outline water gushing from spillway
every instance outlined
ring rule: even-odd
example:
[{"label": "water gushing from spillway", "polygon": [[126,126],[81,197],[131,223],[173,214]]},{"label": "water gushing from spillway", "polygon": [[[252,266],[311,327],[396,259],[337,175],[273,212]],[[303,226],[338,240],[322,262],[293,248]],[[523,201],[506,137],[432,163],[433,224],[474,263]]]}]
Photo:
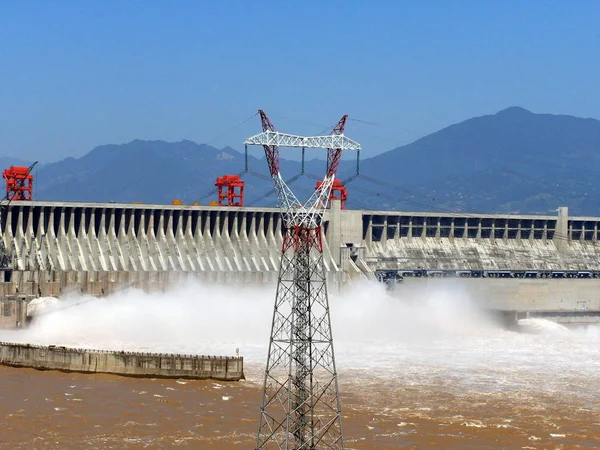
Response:
[{"label": "water gushing from spillway", "polygon": [[[484,391],[499,391],[533,386],[537,389],[556,390],[561,388],[561,383],[577,381],[583,388],[600,373],[600,326],[590,327],[584,330],[571,330],[540,319],[530,320],[528,325],[535,328],[537,334],[523,334],[504,330],[476,306],[476,299],[469,299],[458,283],[434,288],[417,286],[402,299],[390,297],[380,284],[356,283],[342,294],[330,296],[336,357],[341,378],[350,377],[365,383],[395,380],[409,385],[413,383],[451,381],[455,387]],[[89,298],[73,295],[59,300],[45,299],[36,307],[38,314],[30,328],[19,332],[1,332],[0,339],[5,340],[106,349],[119,349],[218,355],[234,355],[238,347],[248,366],[256,368],[249,373],[258,375],[265,360],[274,298],[274,287],[237,287],[189,282],[164,293],[146,293],[134,289],[120,292],[104,298]]]}]

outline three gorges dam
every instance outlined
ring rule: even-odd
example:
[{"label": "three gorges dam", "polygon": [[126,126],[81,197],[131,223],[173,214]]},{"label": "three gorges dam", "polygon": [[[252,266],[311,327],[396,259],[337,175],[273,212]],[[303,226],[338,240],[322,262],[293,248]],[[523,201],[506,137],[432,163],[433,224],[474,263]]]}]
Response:
[{"label": "three gorges dam", "polygon": [[[67,292],[104,296],[131,286],[148,290],[162,290],[188,276],[214,283],[274,283],[277,279],[282,238],[282,222],[279,208],[251,207],[12,201],[2,213],[3,271],[0,290],[4,304],[0,318],[3,326],[20,326],[23,322],[27,302],[35,297],[58,296]],[[600,268],[599,217],[569,217],[567,207],[558,208],[556,215],[520,215],[437,213],[342,209],[340,200],[333,200],[324,218],[325,261],[330,289],[335,292],[356,279],[393,280],[396,296],[417,283],[458,283],[485,307],[521,317],[533,315],[561,322],[595,322],[600,320]]]}]

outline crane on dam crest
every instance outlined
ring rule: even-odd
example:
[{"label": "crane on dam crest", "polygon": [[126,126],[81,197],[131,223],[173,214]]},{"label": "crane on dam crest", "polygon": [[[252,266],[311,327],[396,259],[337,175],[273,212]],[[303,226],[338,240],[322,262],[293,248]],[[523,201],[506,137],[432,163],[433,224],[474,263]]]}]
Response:
[{"label": "crane on dam crest", "polygon": [[[5,218],[8,207],[13,200],[20,200],[31,201],[33,198],[33,178],[32,172],[39,162],[36,161],[28,167],[19,167],[11,166],[2,173],[3,177],[6,183],[6,195],[0,202],[0,233],[3,232],[6,221]],[[0,269],[7,269],[9,266],[9,256],[7,253],[3,239],[0,239]]]},{"label": "crane on dam crest", "polygon": [[[344,132],[347,116],[343,116],[329,136],[304,137],[277,132],[264,111],[259,110],[263,132],[245,140],[245,145],[263,145],[270,174],[278,197],[283,219],[283,239],[277,288],[263,389],[256,449],[273,448],[291,450],[326,448],[344,449],[337,373],[336,369],[323,252],[323,237],[322,222],[344,149],[360,151],[360,144],[344,136]],[[305,203],[300,202],[280,175],[279,160],[279,147],[312,148],[327,148],[327,163],[325,177]]]}]

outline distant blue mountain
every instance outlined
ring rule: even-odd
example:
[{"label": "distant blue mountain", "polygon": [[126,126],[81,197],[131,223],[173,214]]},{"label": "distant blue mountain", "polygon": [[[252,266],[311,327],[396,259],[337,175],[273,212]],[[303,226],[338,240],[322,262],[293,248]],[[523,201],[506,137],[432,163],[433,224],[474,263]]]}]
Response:
[{"label": "distant blue mountain", "polygon": [[[361,161],[361,176],[348,182],[349,197],[348,208],[385,208],[414,210],[490,212],[547,213],[564,204],[577,214],[600,214],[600,201],[596,179],[600,170],[596,168],[600,158],[600,121],[561,115],[535,114],[519,107],[511,107],[495,114],[474,118],[452,125],[409,144]],[[214,181],[217,176],[244,172],[244,154],[230,148],[220,149],[187,141],[173,143],[136,140],[127,144],[99,146],[79,159],[70,158],[38,168],[38,198],[50,200],[168,203],[177,198],[187,203],[198,201],[204,204],[216,199]],[[272,188],[264,160],[249,156],[249,169],[264,176],[245,173],[247,204],[276,204],[275,195],[266,196]],[[308,196],[314,189],[316,180],[311,176],[322,175],[325,169],[324,161],[313,160],[305,162],[305,175],[297,177],[292,186],[302,196]],[[300,173],[300,162],[282,160],[281,167],[284,178],[289,179]],[[355,162],[344,160],[339,174],[341,179],[350,179],[355,173]]]},{"label": "distant blue mountain", "polygon": [[216,176],[225,173],[238,172],[244,167],[239,165],[244,156],[231,149],[222,150],[188,141],[169,143],[162,141],[148,141],[136,140],[122,145],[106,145],[98,147],[79,159],[69,158],[48,165],[39,171],[39,198],[49,200],[139,202],[150,203],[170,203],[175,199],[191,202],[198,200],[210,190]]},{"label": "distant blue mountain", "polygon": [[[415,203],[431,205],[432,209],[497,212],[547,213],[562,205],[570,206],[573,213],[581,214],[600,214],[600,201],[596,179],[600,172],[597,166],[600,161],[600,121],[563,115],[535,114],[519,107],[511,107],[496,114],[473,118],[440,130],[414,142],[361,162],[362,172],[405,188],[392,193],[413,203],[403,203],[388,199],[381,199],[387,206],[408,209]],[[436,198],[427,202],[427,197]]]},{"label": "distant blue mountain", "polygon": [[22,166],[29,167],[32,163],[33,162],[27,161],[21,160],[21,159],[8,156],[0,156],[0,168],[2,171],[6,169],[12,165],[13,166]]}]

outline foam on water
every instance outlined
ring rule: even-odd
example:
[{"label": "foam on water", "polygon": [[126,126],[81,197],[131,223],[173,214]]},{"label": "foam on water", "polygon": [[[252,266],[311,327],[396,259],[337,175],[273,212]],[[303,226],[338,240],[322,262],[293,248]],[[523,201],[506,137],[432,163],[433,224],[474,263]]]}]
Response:
[{"label": "foam on water", "polygon": [[[498,392],[513,388],[559,390],[566,382],[584,389],[597,389],[591,383],[600,371],[600,327],[589,327],[584,331],[573,331],[541,319],[528,319],[527,325],[536,329],[536,334],[522,334],[504,330],[475,306],[477,299],[469,299],[458,283],[454,282],[434,288],[416,286],[401,299],[389,297],[378,283],[358,283],[339,295],[330,297],[337,364],[341,373],[352,373],[363,384],[400,380],[405,385],[439,382],[440,378],[470,390]],[[234,355],[237,347],[245,358],[246,364],[260,366],[265,364],[275,291],[274,286],[237,288],[186,282],[166,293],[146,293],[134,289],[97,299],[73,295],[61,300],[45,299],[34,308],[40,314],[29,329],[18,332],[0,332],[0,340],[109,349],[120,349],[203,354]]]}]

